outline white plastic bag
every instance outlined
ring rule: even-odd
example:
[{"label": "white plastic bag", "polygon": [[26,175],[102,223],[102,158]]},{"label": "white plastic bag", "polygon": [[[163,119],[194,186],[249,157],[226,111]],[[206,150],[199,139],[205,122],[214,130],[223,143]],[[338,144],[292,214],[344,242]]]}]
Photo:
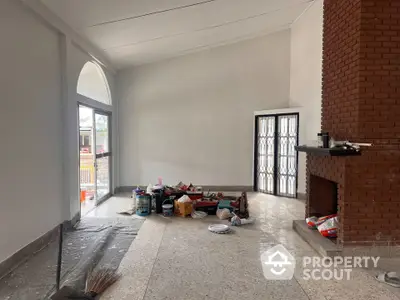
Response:
[{"label": "white plastic bag", "polygon": [[216,213],[217,217],[222,220],[231,218],[233,216],[229,209],[225,208],[223,209],[218,209]]},{"label": "white plastic bag", "polygon": [[333,217],[328,219],[317,227],[321,235],[325,237],[333,238],[337,237],[338,221],[337,217]]},{"label": "white plastic bag", "polygon": [[245,218],[241,219],[236,215],[233,216],[231,220],[231,225],[234,226],[239,226],[247,224],[251,224],[255,222],[256,219],[251,217],[250,217],[246,219]]},{"label": "white plastic bag", "polygon": [[146,193],[148,194],[152,194],[153,190],[153,186],[151,183],[147,186]]},{"label": "white plastic bag", "polygon": [[191,214],[191,217],[195,219],[203,218],[207,216],[208,214],[205,212],[201,211],[197,211],[193,210]]},{"label": "white plastic bag", "polygon": [[179,204],[180,203],[183,203],[192,202],[192,201],[187,195],[183,195],[182,197],[178,199]]}]

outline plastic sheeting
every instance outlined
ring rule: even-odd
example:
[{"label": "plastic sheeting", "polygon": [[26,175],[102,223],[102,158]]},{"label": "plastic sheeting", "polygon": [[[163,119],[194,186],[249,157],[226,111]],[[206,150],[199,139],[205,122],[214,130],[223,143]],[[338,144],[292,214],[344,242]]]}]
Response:
[{"label": "plastic sheeting", "polygon": [[[99,267],[118,268],[121,261],[137,234],[143,222],[143,219],[127,218],[85,218],[76,228],[64,234],[61,280],[62,285],[67,285],[79,290],[84,288],[86,274],[88,270]],[[55,241],[21,265],[0,281],[0,299],[13,300],[40,300],[49,298],[55,291],[55,284],[57,264],[58,246],[58,241]]]}]

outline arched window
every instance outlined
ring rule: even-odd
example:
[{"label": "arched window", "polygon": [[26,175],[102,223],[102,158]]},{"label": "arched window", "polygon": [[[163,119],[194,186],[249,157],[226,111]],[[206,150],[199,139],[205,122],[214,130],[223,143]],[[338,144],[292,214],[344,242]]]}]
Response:
[{"label": "arched window", "polygon": [[105,75],[101,67],[95,63],[91,62],[87,62],[83,67],[79,76],[78,80],[77,89],[77,93],[86,97],[103,103],[108,105],[112,105],[112,101],[109,86]]}]

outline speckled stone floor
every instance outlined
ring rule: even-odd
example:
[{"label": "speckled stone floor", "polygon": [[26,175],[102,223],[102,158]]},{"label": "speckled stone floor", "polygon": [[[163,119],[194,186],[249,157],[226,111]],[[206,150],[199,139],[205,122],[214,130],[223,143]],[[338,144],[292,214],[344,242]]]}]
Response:
[{"label": "speckled stone floor", "polygon": [[[122,279],[106,292],[101,299],[130,300],[169,299],[189,299],[193,300],[202,299],[231,300],[256,299],[292,299],[301,300],[305,299],[326,300],[368,299],[395,300],[400,293],[373,279],[378,270],[353,269],[350,280],[339,281],[335,280],[304,280],[301,262],[303,256],[319,256],[316,252],[292,230],[292,220],[304,218],[304,203],[298,200],[253,193],[249,195],[250,213],[258,219],[255,224],[234,228],[234,233],[223,235],[212,234],[206,229],[210,223],[225,223],[212,216],[199,220],[173,217],[169,219],[154,215],[147,218],[121,264]],[[282,244],[297,260],[295,275],[293,279],[288,281],[268,281],[263,277],[260,254],[276,244]]]}]

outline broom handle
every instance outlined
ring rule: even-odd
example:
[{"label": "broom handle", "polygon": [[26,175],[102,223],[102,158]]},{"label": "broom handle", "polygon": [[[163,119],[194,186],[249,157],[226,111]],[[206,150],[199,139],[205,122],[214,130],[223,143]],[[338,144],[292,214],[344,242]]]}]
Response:
[{"label": "broom handle", "polygon": [[62,222],[59,226],[59,244],[58,259],[57,264],[56,283],[56,290],[58,291],[60,288],[61,268],[62,262],[62,254],[63,236],[63,226]]}]

